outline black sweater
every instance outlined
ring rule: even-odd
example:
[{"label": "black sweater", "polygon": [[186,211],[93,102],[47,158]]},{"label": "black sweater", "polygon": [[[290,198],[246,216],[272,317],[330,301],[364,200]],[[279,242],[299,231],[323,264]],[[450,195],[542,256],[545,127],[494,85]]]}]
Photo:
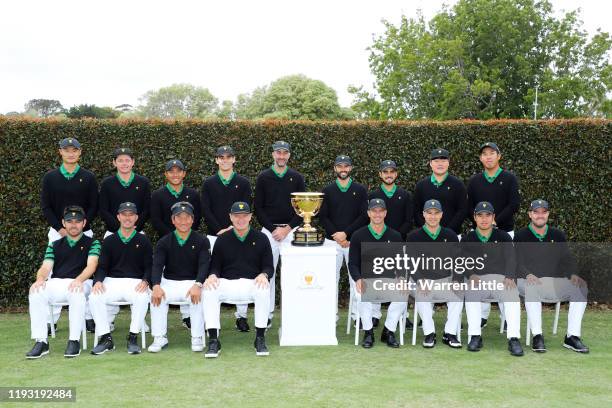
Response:
[{"label": "black sweater", "polygon": [[[529,274],[533,274],[537,277],[561,277],[570,278],[572,274],[577,274],[577,264],[575,259],[570,252],[565,234],[560,230],[556,228],[550,227],[541,242],[526,226],[515,233],[514,240],[516,248],[518,268],[517,273],[517,277],[524,278]],[[535,245],[543,242],[546,245]]]},{"label": "black sweater", "polygon": [[117,210],[120,204],[124,202],[131,202],[135,204],[138,210],[138,220],[136,226],[137,231],[141,231],[149,218],[151,194],[149,179],[134,173],[134,178],[128,187],[124,187],[120,182],[117,175],[107,177],[102,181],[100,190],[99,205],[100,215],[104,222],[107,230],[114,233],[119,229],[120,224],[117,218]]},{"label": "black sweater", "polygon": [[254,279],[261,273],[266,273],[271,280],[273,274],[273,259],[270,243],[266,235],[259,231],[251,229],[243,241],[238,238],[234,230],[227,231],[219,236],[214,245],[210,270],[210,274],[215,274],[218,278],[231,279]]},{"label": "black sweater", "polygon": [[208,234],[213,235],[217,235],[219,231],[230,226],[231,222],[229,216],[230,209],[233,203],[239,201],[243,201],[252,204],[251,196],[252,192],[250,182],[243,176],[235,174],[231,181],[226,187],[223,183],[217,173],[204,181],[201,190],[201,197],[202,209],[207,229]]},{"label": "black sweater", "polygon": [[361,263],[361,244],[371,242],[377,243],[382,242],[402,242],[401,234],[397,231],[388,227],[380,239],[376,239],[369,230],[368,225],[366,225],[356,230],[352,235],[349,250],[349,258],[348,269],[352,279],[356,281],[362,278]]},{"label": "black sweater", "polygon": [[487,256],[484,261],[485,267],[483,270],[472,273],[476,275],[497,274],[503,275],[507,278],[516,279],[516,259],[512,243],[512,239],[508,233],[498,228],[493,228],[491,235],[487,243],[482,243],[477,235],[476,230],[472,230],[466,234],[462,236],[461,243],[462,256],[479,257]]},{"label": "black sweater", "polygon": [[101,253],[97,269],[94,278],[94,282],[103,281],[105,277],[120,278],[129,278],[146,280],[147,282],[151,282],[152,254],[153,250],[150,240],[143,234],[137,233],[125,244],[117,232],[103,240]]},{"label": "black sweater", "polygon": [[451,229],[457,234],[461,234],[461,227],[463,222],[466,217],[468,210],[467,190],[462,181],[456,177],[449,174],[440,186],[434,185],[431,181],[431,176],[424,178],[418,182],[415,188],[414,199],[414,217],[416,226],[421,227],[425,223],[422,211],[424,204],[427,200],[434,199],[440,201],[443,211],[443,215],[440,223],[443,226]]},{"label": "black sweater", "polygon": [[367,192],[366,188],[362,185],[353,181],[349,188],[346,192],[341,192],[335,181],[327,186],[321,191],[325,194],[319,215],[320,223],[324,227],[327,239],[332,239],[331,235],[339,231],[345,232],[347,236],[347,240],[350,240],[352,233],[361,227],[368,224],[368,218],[367,214],[368,200]]},{"label": "black sweater", "polygon": [[158,235],[161,237],[175,230],[171,220],[171,208],[174,203],[181,201],[186,201],[191,203],[194,208],[194,221],[192,227],[193,230],[198,230],[201,222],[201,206],[199,194],[196,190],[185,186],[178,198],[171,194],[167,187],[163,186],[152,193],[151,200],[150,217],[153,228],[157,231]]},{"label": "black sweater", "polygon": [[398,186],[394,194],[390,198],[386,195],[381,186],[376,189],[371,191],[369,194],[368,200],[379,198],[384,200],[386,204],[387,212],[384,223],[397,231],[404,237],[408,234],[412,228],[413,220],[413,208],[412,197],[408,191]]},{"label": "black sweater", "polygon": [[207,237],[202,235],[196,231],[192,230],[190,235],[182,247],[179,243],[174,231],[164,236],[158,241],[154,251],[152,272],[151,277],[151,285],[160,284],[162,275],[167,279],[172,280],[194,280],[198,282],[203,283],[208,274],[210,261],[210,244]]},{"label": "black sweater", "polygon": [[289,167],[282,178],[277,176],[270,167],[260,173],[256,182],[254,203],[256,216],[260,224],[269,231],[275,230],[275,224],[288,224],[293,228],[299,225],[302,219],[295,212],[291,204],[291,193],[296,192],[305,192],[306,188],[303,176]]},{"label": "black sweater", "polygon": [[62,175],[59,169],[55,169],[46,173],[42,180],[41,201],[41,205],[42,211],[49,225],[59,231],[62,227],[63,210],[70,205],[76,205],[80,206],[85,210],[87,222],[86,229],[89,229],[97,213],[98,207],[98,185],[95,177],[93,173],[81,167],[69,181]]},{"label": "black sweater", "polygon": [[[455,245],[449,245],[442,247],[435,245],[440,248],[434,248],[429,244],[434,243],[455,243],[459,242],[457,235],[452,229],[444,227],[441,228],[439,233],[435,240],[424,230],[427,227],[423,226],[408,234],[406,242],[416,244],[407,247],[412,256],[418,257],[423,255],[439,258],[453,257],[459,254],[459,248]],[[454,275],[453,271],[428,269],[415,271],[412,278],[416,281],[420,279],[438,279],[447,278],[452,276],[454,280],[460,280],[464,278],[459,275]]]},{"label": "black sweater", "polygon": [[100,242],[83,234],[79,239],[72,247],[69,243],[67,235],[61,238],[48,245],[44,259],[53,261],[53,269],[52,278],[73,279],[81,274],[87,265],[88,256],[94,256],[98,257],[100,254]]},{"label": "black sweater", "polygon": [[476,174],[470,178],[467,189],[468,197],[468,216],[475,228],[474,220],[472,216],[476,204],[482,201],[488,201],[493,205],[495,212],[495,219],[497,227],[508,232],[514,230],[514,215],[518,212],[520,204],[519,186],[517,177],[509,171],[503,170],[492,183],[488,182],[483,173]]}]

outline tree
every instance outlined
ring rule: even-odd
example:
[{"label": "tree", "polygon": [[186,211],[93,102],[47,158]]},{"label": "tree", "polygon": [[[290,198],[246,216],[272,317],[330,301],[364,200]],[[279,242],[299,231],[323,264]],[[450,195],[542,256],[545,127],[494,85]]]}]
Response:
[{"label": "tree", "polygon": [[71,119],[91,118],[104,119],[113,119],[118,118],[121,113],[120,111],[117,111],[110,107],[100,107],[93,105],[81,104],[83,105],[73,106],[66,112],[66,116]]},{"label": "tree", "polygon": [[415,19],[402,18],[398,27],[384,21],[386,32],[375,39],[370,49],[370,68],[376,79],[374,85],[379,99],[357,87],[348,89],[354,96],[353,108],[360,117],[391,119],[523,118],[533,116],[536,85],[539,90],[538,101],[540,117],[604,116],[610,108],[609,95],[612,88],[611,71],[608,56],[612,44],[608,34],[599,32],[589,41],[574,11],[559,19],[554,15],[549,0],[460,0],[453,8],[445,7],[426,24],[421,14]]},{"label": "tree", "polygon": [[326,119],[330,120],[349,119],[353,117],[353,113],[348,109],[339,107],[336,91],[321,81],[310,79],[303,75],[291,75],[279,79],[273,82],[267,87],[256,88],[252,93],[239,95],[235,108],[235,116],[239,119],[302,119],[307,120]]},{"label": "tree", "polygon": [[63,113],[64,109],[62,105],[58,100],[44,99],[32,99],[25,104],[24,107],[25,112],[28,112],[34,116],[47,117]]},{"label": "tree", "polygon": [[140,100],[142,104],[138,108],[138,113],[142,116],[146,117],[167,118],[210,118],[215,117],[218,101],[207,88],[198,87],[188,84],[174,84],[170,86],[147,92]]},{"label": "tree", "polygon": [[230,120],[234,119],[234,107],[232,101],[228,100],[224,100],[221,104],[221,106],[218,110],[217,109],[216,116],[221,119],[226,119]]}]

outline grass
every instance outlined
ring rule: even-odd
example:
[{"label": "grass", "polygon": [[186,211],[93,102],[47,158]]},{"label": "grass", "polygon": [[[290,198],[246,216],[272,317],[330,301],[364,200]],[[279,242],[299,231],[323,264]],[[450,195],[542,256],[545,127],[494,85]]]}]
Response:
[{"label": "grass", "polygon": [[[125,347],[129,311],[123,309],[117,318],[114,336],[117,350],[98,357],[83,353],[76,359],[65,359],[63,353],[67,337],[67,314],[63,313],[56,338],[50,340],[50,354],[38,360],[25,360],[24,355],[33,344],[29,337],[29,319],[27,313],[0,314],[0,386],[73,386],[77,388],[77,404],[91,406],[196,406],[251,407],[255,406],[380,407],[493,406],[497,407],[526,406],[532,402],[545,407],[566,406],[609,406],[612,393],[612,345],[610,339],[612,312],[589,310],[585,316],[583,327],[583,339],[591,349],[591,354],[583,355],[564,349],[561,345],[565,331],[567,308],[562,309],[558,336],[551,335],[553,312],[545,309],[543,316],[547,354],[535,354],[525,347],[526,355],[520,359],[509,355],[505,336],[498,333],[499,323],[495,313],[483,333],[484,349],[478,353],[470,353],[463,349],[453,350],[440,343],[432,350],[410,345],[410,332],[406,336],[406,346],[392,350],[378,341],[373,349],[367,350],[353,345],[353,336],[344,334],[346,313],[338,326],[339,346],[313,347],[279,347],[277,332],[279,318],[275,317],[273,329],[267,335],[271,356],[263,358],[255,356],[253,346],[254,332],[242,333],[233,330],[233,315],[230,309],[222,309],[222,353],[218,359],[204,359],[203,354],[191,352],[188,332],[180,326],[178,310],[171,309],[169,317],[169,348],[158,354],[127,355]],[[439,340],[445,309],[435,314]],[[48,402],[45,406],[61,405]]]}]

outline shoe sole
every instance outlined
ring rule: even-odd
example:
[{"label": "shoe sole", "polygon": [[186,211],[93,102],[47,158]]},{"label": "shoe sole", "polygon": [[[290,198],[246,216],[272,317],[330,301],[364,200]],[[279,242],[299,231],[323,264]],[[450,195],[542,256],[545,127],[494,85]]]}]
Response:
[{"label": "shoe sole", "polygon": [[210,353],[205,353],[204,356],[206,358],[217,358],[219,356],[220,352],[220,349],[218,352],[214,354]]},{"label": "shoe sole", "polygon": [[67,358],[73,358],[79,356],[81,354],[79,350],[79,353],[75,354],[64,354],[64,357]]},{"label": "shoe sole", "polygon": [[256,356],[269,356],[269,352],[256,352]]},{"label": "shoe sole", "polygon": [[542,349],[540,349],[532,348],[532,351],[538,353],[544,353],[548,350],[544,348]]},{"label": "shoe sole", "polygon": [[569,345],[568,345],[564,343],[563,346],[564,347],[571,350],[579,353],[588,354],[589,352],[589,350],[582,349],[578,349]]},{"label": "shoe sole", "polygon": [[101,355],[108,351],[114,351],[115,349],[114,345],[112,349],[105,349],[104,351],[96,353],[95,354],[92,349],[91,353],[93,355]]},{"label": "shoe sole", "polygon": [[434,348],[435,344],[436,343],[424,343],[421,345],[425,348]]},{"label": "shoe sole", "polygon": [[132,355],[141,354],[141,351],[131,351],[133,352],[127,351],[128,354]]},{"label": "shoe sole", "polygon": [[460,343],[451,343],[448,341],[443,339],[442,343],[454,349],[458,349],[462,348],[462,344]]},{"label": "shoe sole", "polygon": [[401,346],[398,344],[388,344],[387,342],[387,346],[391,348],[398,348]]},{"label": "shoe sole", "polygon": [[164,344],[166,345],[162,346],[160,350],[154,350],[148,349],[148,352],[155,353],[157,353],[164,349],[166,349],[168,346],[168,344]]},{"label": "shoe sole", "polygon": [[204,347],[203,345],[200,349],[199,347],[196,349],[194,349],[194,347],[191,348],[192,352],[202,352],[204,351]]},{"label": "shoe sole", "polygon": [[45,355],[49,354],[49,350],[47,350],[43,352],[39,355],[37,356],[26,356],[26,359],[37,359],[43,357]]},{"label": "shoe sole", "polygon": [[515,353],[517,354],[510,352],[511,355],[517,357],[524,356],[524,352],[520,353],[521,354]]}]

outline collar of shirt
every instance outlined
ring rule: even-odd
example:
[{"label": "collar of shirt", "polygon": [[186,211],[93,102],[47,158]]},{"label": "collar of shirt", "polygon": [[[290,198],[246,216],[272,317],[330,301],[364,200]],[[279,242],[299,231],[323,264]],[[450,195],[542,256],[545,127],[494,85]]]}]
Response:
[{"label": "collar of shirt", "polygon": [[123,243],[125,244],[129,243],[136,233],[136,230],[134,229],[131,234],[127,237],[124,237],[121,231],[121,227],[117,232],[118,235]]},{"label": "collar of shirt", "polygon": [[182,182],[179,190],[177,191],[174,190],[170,184],[171,183],[167,183],[166,186],[167,190],[176,198],[178,199],[183,191],[184,185]]},{"label": "collar of shirt", "polygon": [[489,183],[493,183],[498,176],[503,171],[501,167],[500,167],[493,176],[489,176],[486,171],[487,170],[483,171],[483,174],[485,178]]},{"label": "collar of shirt", "polygon": [[128,180],[129,181],[124,181],[120,176],[118,172],[117,172],[116,176],[121,185],[125,188],[127,188],[130,186],[134,179],[134,172],[132,171]]},{"label": "collar of shirt", "polygon": [[73,172],[68,172],[64,166],[63,162],[59,169],[60,172],[67,180],[71,180],[76,174],[79,170],[81,165],[77,164]]},{"label": "collar of shirt", "polygon": [[190,229],[186,238],[184,239],[181,238],[178,233],[176,229],[174,231],[174,236],[175,236],[178,243],[181,247],[186,243],[189,238],[191,234],[192,230]]},{"label": "collar of shirt", "polygon": [[273,164],[271,167],[271,168],[275,175],[280,178],[283,178],[285,174],[286,174],[288,170],[288,166],[285,166],[285,169],[281,172],[283,173],[278,173],[275,168]]},{"label": "collar of shirt", "polygon": [[378,233],[372,228],[371,224],[368,224],[368,229],[372,235],[376,240],[380,240],[385,233],[387,229],[387,227],[385,223],[381,232],[382,233]]},{"label": "collar of shirt", "polygon": [[434,186],[439,187],[444,183],[448,176],[448,172],[446,172],[440,182],[438,182],[433,172],[430,179],[431,182]]},{"label": "collar of shirt", "polygon": [[384,183],[381,183],[380,187],[384,194],[389,198],[391,198],[395,193],[397,189],[397,185],[395,184],[393,184],[393,186],[391,190],[387,190]]},{"label": "collar of shirt", "polygon": [[236,174],[235,171],[232,171],[231,175],[226,179],[221,175],[221,171],[219,170],[217,174],[220,180],[224,186],[228,186]]},{"label": "collar of shirt", "polygon": [[540,234],[536,232],[531,223],[529,223],[528,228],[532,233],[539,241],[543,241],[547,235],[549,228],[547,224],[545,226],[545,230],[543,234]]},{"label": "collar of shirt", "polygon": [[422,228],[425,232],[431,239],[435,241],[439,235],[441,231],[441,226],[438,226],[438,227],[435,233],[431,233],[430,231],[425,224],[422,227]]},{"label": "collar of shirt", "polygon": [[335,181],[337,186],[340,190],[343,193],[348,191],[351,186],[353,181],[352,178],[349,178],[348,184],[344,187],[342,187],[338,179],[336,177],[336,181]]},{"label": "collar of shirt", "polygon": [[74,240],[70,238],[70,237],[66,235],[66,239],[68,244],[71,248],[75,246],[78,241],[80,240],[83,235],[83,233],[82,233]]},{"label": "collar of shirt", "polygon": [[238,235],[235,228],[232,229],[233,232],[237,239],[243,242],[245,241],[247,237],[251,230],[250,225],[246,233],[242,236]]},{"label": "collar of shirt", "polygon": [[487,236],[485,236],[481,234],[477,228],[475,230],[476,234],[480,241],[484,243],[488,242],[492,235],[493,231],[492,229],[491,233]]}]

